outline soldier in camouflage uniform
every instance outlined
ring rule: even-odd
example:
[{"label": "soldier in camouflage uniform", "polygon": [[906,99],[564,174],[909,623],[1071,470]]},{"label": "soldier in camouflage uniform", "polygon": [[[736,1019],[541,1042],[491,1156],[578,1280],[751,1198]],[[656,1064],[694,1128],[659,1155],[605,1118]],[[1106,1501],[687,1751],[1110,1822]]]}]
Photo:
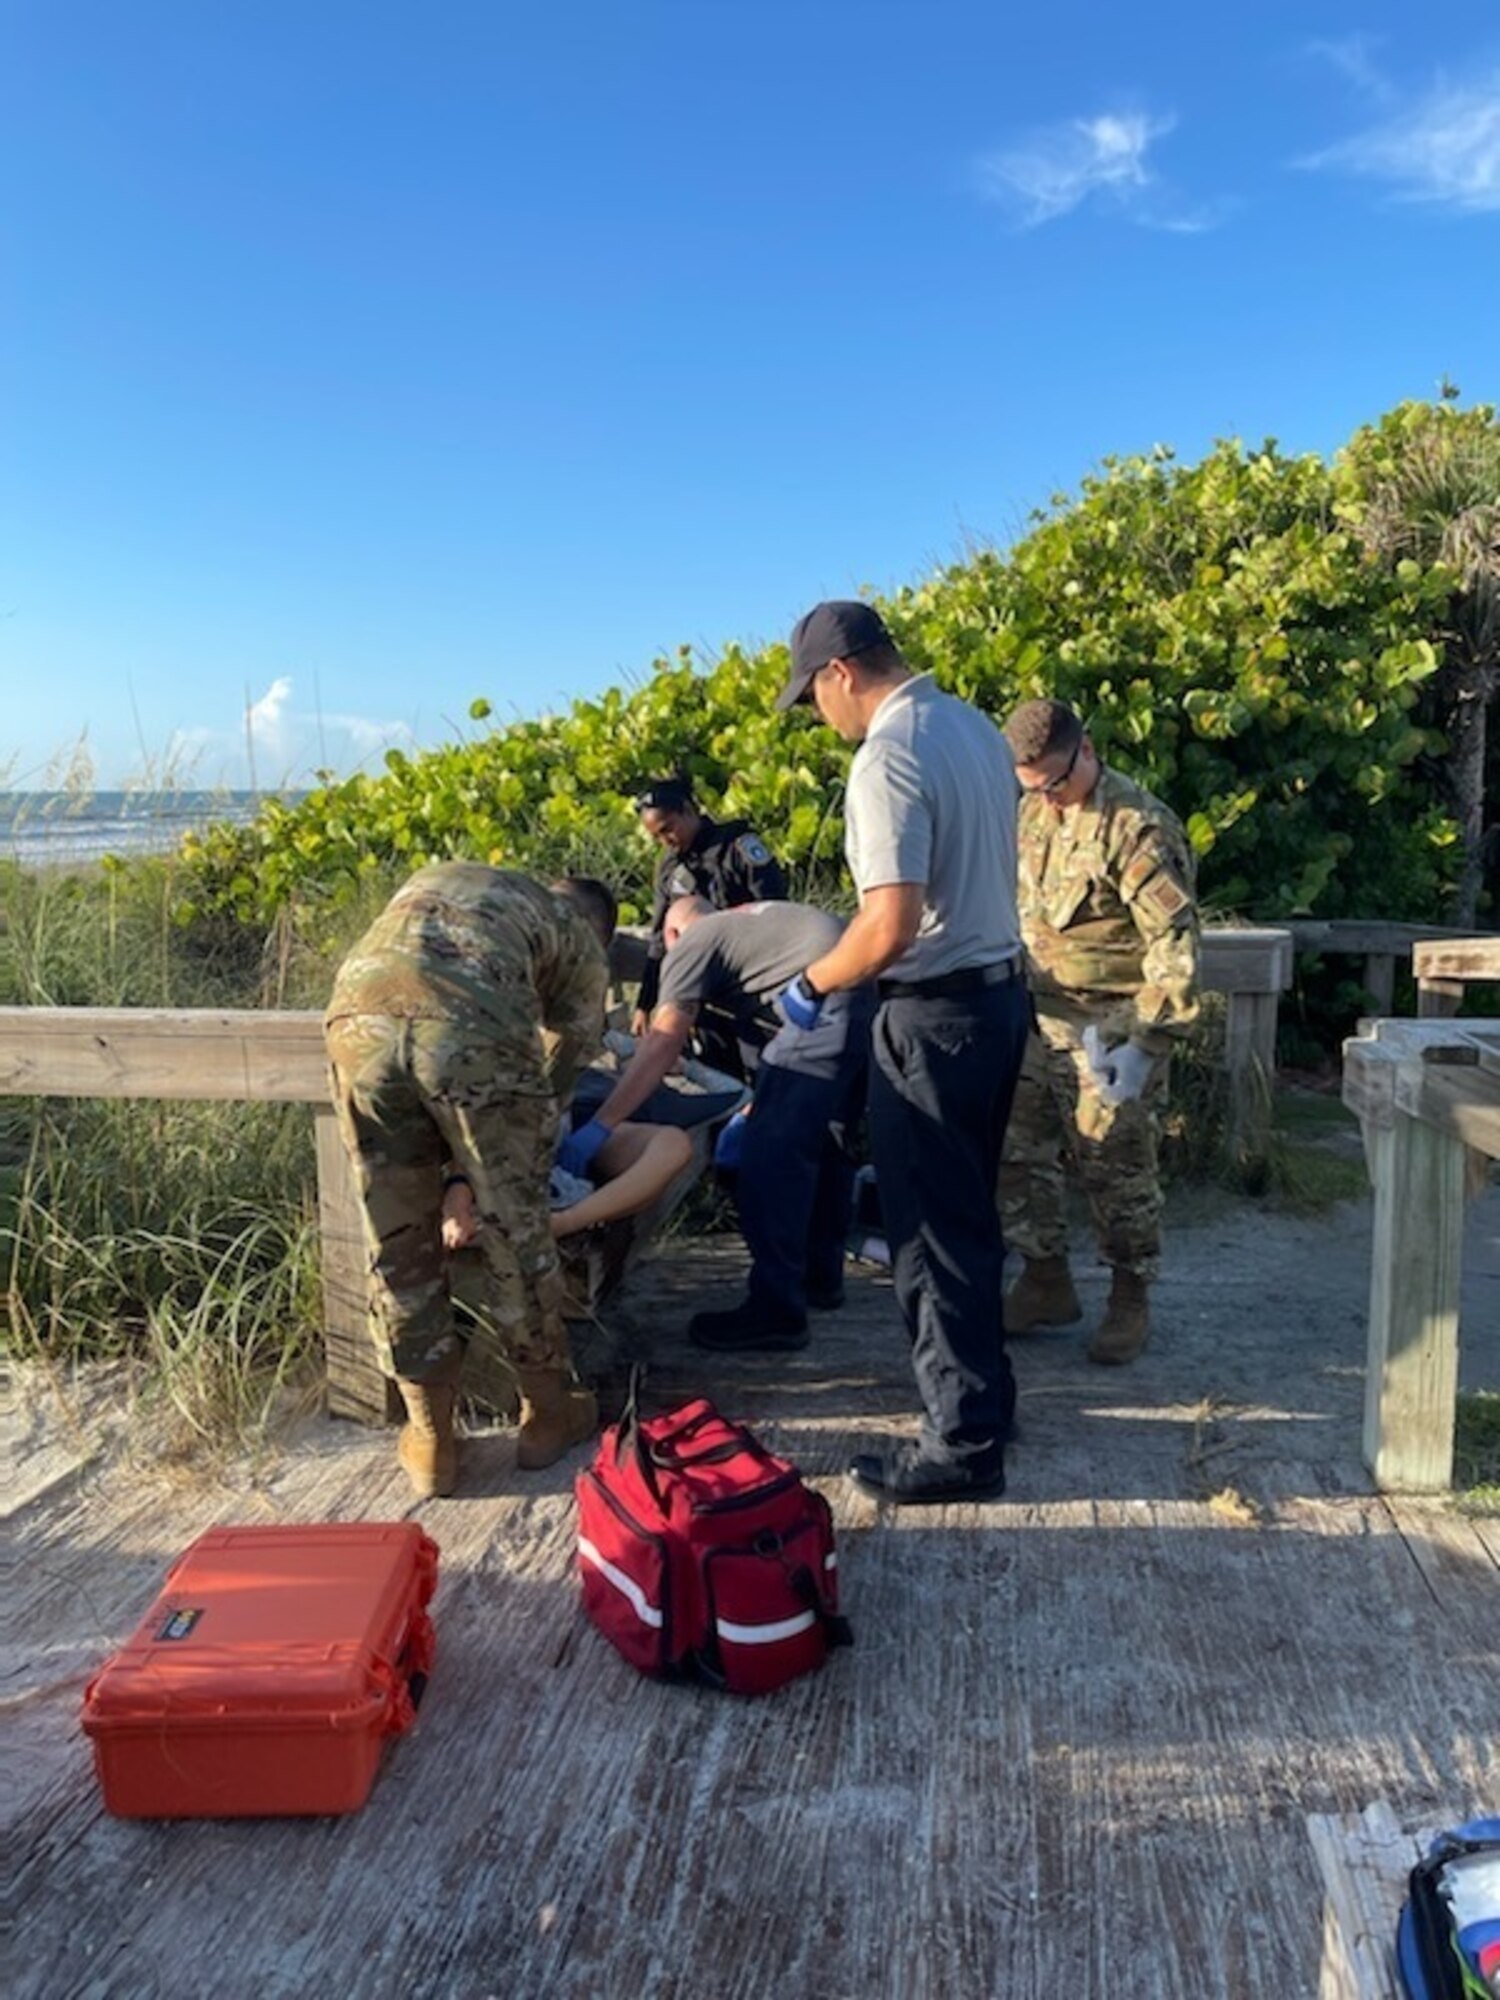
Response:
[{"label": "soldier in camouflage uniform", "polygon": [[445,1186],[457,1177],[471,1183],[482,1223],[477,1244],[485,1266],[484,1304],[473,1339],[495,1343],[519,1376],[523,1400],[518,1460],[526,1468],[549,1464],[597,1424],[594,1398],[576,1385],[560,1308],[564,1288],[548,1219],[548,1182],[563,1104],[602,1034],[614,900],[604,885],[574,877],[550,889],[519,874],[460,861],[423,868],[402,887],[341,964],[324,1021],[337,1117],[357,1178],[371,1254],[371,1323],[383,1369],[398,1383],[409,1417],[397,1450],[419,1494],[451,1491],[457,1475],[453,1409],[466,1338],[456,1322],[441,1230]]},{"label": "soldier in camouflage uniform", "polygon": [[1165,804],[1100,761],[1076,713],[1058,701],[1022,703],[1005,726],[1023,793],[1018,826],[1020,917],[1038,1019],[1012,1109],[1000,1180],[1004,1235],[1025,1257],[1023,1273],[1005,1299],[1006,1332],[1073,1324],[1083,1315],[1067,1262],[1063,1156],[1070,1154],[1089,1200],[1103,1258],[1113,1269],[1109,1304],[1087,1352],[1097,1363],[1127,1363],[1140,1352],[1149,1331],[1148,1288],[1158,1261],[1161,1196],[1157,1159],[1157,1113],[1171,1048],[1197,1016],[1198,940],[1193,857],[1181,825]]}]

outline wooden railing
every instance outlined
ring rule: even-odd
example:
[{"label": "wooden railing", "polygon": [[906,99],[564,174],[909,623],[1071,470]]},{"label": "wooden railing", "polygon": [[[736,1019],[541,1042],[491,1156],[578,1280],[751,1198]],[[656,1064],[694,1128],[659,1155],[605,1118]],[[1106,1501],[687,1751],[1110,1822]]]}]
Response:
[{"label": "wooden railing", "polygon": [[1398,963],[1414,962],[1417,949],[1425,944],[1471,946],[1475,941],[1473,931],[1372,919],[1325,920],[1308,918],[1285,919],[1282,926],[1292,935],[1295,952],[1353,956],[1363,960],[1363,984],[1371,999],[1370,1014],[1385,1018],[1394,1014],[1394,983]]},{"label": "wooden railing", "polygon": [[369,1418],[387,1412],[389,1398],[367,1331],[367,1264],[361,1213],[333,1110],[319,1013],[300,1011],[123,1010],[76,1008],[0,1008],[0,1094],[128,1099],[303,1102],[313,1107],[329,1408],[335,1414]]},{"label": "wooden railing", "polygon": [[1412,956],[1418,991],[1418,1018],[1445,1018],[1456,1014],[1464,996],[1465,987],[1471,982],[1500,983],[1500,937],[1420,942],[1414,946]]},{"label": "wooden railing", "polygon": [[[336,1414],[378,1421],[389,1409],[388,1391],[376,1365],[366,1326],[366,1254],[360,1210],[331,1105],[320,1017],[316,1012],[239,1012],[0,1007],[0,1095],[305,1103],[313,1107],[329,1407]],[[1277,997],[1291,977],[1290,943],[1280,930],[1215,930],[1205,934],[1204,984],[1229,996],[1226,1053],[1247,1144],[1262,1130],[1274,1060]],[[625,940],[616,958],[617,977],[639,974],[635,954]]]},{"label": "wooden railing", "polygon": [[[1363,1454],[1380,1487],[1439,1491],[1451,1485],[1457,1388],[1464,1196],[1489,1178],[1488,1162],[1500,1158],[1500,1019],[1372,1021],[1344,1046],[1343,1102],[1360,1117],[1374,1197]],[[1478,941],[1473,978],[1500,978],[1500,942]]]}]

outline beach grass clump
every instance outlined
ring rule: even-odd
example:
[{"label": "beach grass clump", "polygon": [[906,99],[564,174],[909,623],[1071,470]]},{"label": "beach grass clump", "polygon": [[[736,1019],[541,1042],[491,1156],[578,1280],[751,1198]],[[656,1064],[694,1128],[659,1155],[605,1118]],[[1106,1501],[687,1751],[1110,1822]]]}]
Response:
[{"label": "beach grass clump", "polygon": [[[123,1363],[138,1399],[160,1408],[185,1446],[255,1447],[286,1400],[289,1386],[312,1377],[320,1323],[312,1117],[301,1105],[0,1098],[0,1281],[5,1293],[4,1334],[9,1355],[60,1376],[81,1362]],[[178,919],[179,865],[169,856],[134,859],[126,865],[30,870],[0,863],[0,1005],[241,1008],[277,1004],[272,987],[280,973],[289,985],[300,969],[277,960],[272,941],[241,926],[184,927]],[[315,964],[303,975],[310,990],[327,977]]]},{"label": "beach grass clump", "polygon": [[7,1344],[12,1355],[55,1371],[98,1360],[125,1364],[137,1396],[168,1413],[183,1444],[257,1448],[292,1385],[314,1378],[321,1314],[310,1116],[298,1105],[13,1102],[9,1144],[24,1136],[26,1151],[0,1184],[0,1270],[4,1274]]},{"label": "beach grass clump", "polygon": [[1500,1391],[1482,1390],[1459,1395],[1456,1414],[1453,1483],[1457,1506],[1466,1513],[1495,1517],[1500,1516]]}]

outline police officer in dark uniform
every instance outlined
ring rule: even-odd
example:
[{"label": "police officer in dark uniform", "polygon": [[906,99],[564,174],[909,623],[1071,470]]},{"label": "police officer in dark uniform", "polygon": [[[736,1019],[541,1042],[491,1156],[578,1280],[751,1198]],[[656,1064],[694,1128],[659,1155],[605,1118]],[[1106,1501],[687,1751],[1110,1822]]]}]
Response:
[{"label": "police officer in dark uniform", "polygon": [[[656,868],[652,921],[645,968],[631,1025],[634,1035],[645,1034],[658,997],[667,910],[679,897],[697,894],[719,911],[758,902],[786,900],[787,888],[781,867],[746,819],[716,821],[700,808],[687,779],[673,777],[654,781],[643,787],[636,800],[642,827],[664,849]],[[699,1037],[706,1060],[736,1076],[743,1073],[737,1039],[728,1023],[706,1009],[699,1022]]]}]

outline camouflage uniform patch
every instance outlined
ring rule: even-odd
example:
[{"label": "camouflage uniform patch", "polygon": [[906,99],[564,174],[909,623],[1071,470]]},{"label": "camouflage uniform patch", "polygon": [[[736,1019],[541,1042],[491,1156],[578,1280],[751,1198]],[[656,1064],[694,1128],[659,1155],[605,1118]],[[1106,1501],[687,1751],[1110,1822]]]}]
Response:
[{"label": "camouflage uniform patch", "polygon": [[[1158,799],[1105,766],[1088,800],[1060,815],[1038,798],[1023,800],[1018,830],[1019,911],[1040,1031],[1030,1042],[1009,1123],[999,1191],[1006,1241],[1032,1259],[1062,1255],[1066,1248],[1064,1163],[1070,1161],[1087,1195],[1103,1256],[1112,1265],[1151,1277],[1159,1252],[1161,1194],[1157,1161],[1158,1113],[1171,1046],[1198,1014],[1198,939],[1192,853],[1178,820]],[[1082,1049],[1083,1031],[1095,1024],[1110,1042],[1131,1039],[1158,1058],[1157,1071],[1141,1100],[1114,1108],[1104,1103],[1094,1087]]]},{"label": "camouflage uniform patch", "polygon": [[[513,1367],[568,1367],[561,1271],[548,1224],[547,1183],[559,1126],[558,1096],[570,1091],[577,1068],[601,1038],[606,977],[604,954],[578,913],[526,878],[460,863],[424,870],[400,891],[341,967],[325,1026],[340,1132],[353,1163],[370,1248],[371,1331],[385,1372],[429,1383],[456,1379],[468,1337],[485,1367],[498,1355]],[[483,1228],[457,1274],[440,1241],[443,1174],[451,1163],[470,1177]],[[455,1319],[453,1297],[461,1289],[473,1331],[469,1337]]]}]

